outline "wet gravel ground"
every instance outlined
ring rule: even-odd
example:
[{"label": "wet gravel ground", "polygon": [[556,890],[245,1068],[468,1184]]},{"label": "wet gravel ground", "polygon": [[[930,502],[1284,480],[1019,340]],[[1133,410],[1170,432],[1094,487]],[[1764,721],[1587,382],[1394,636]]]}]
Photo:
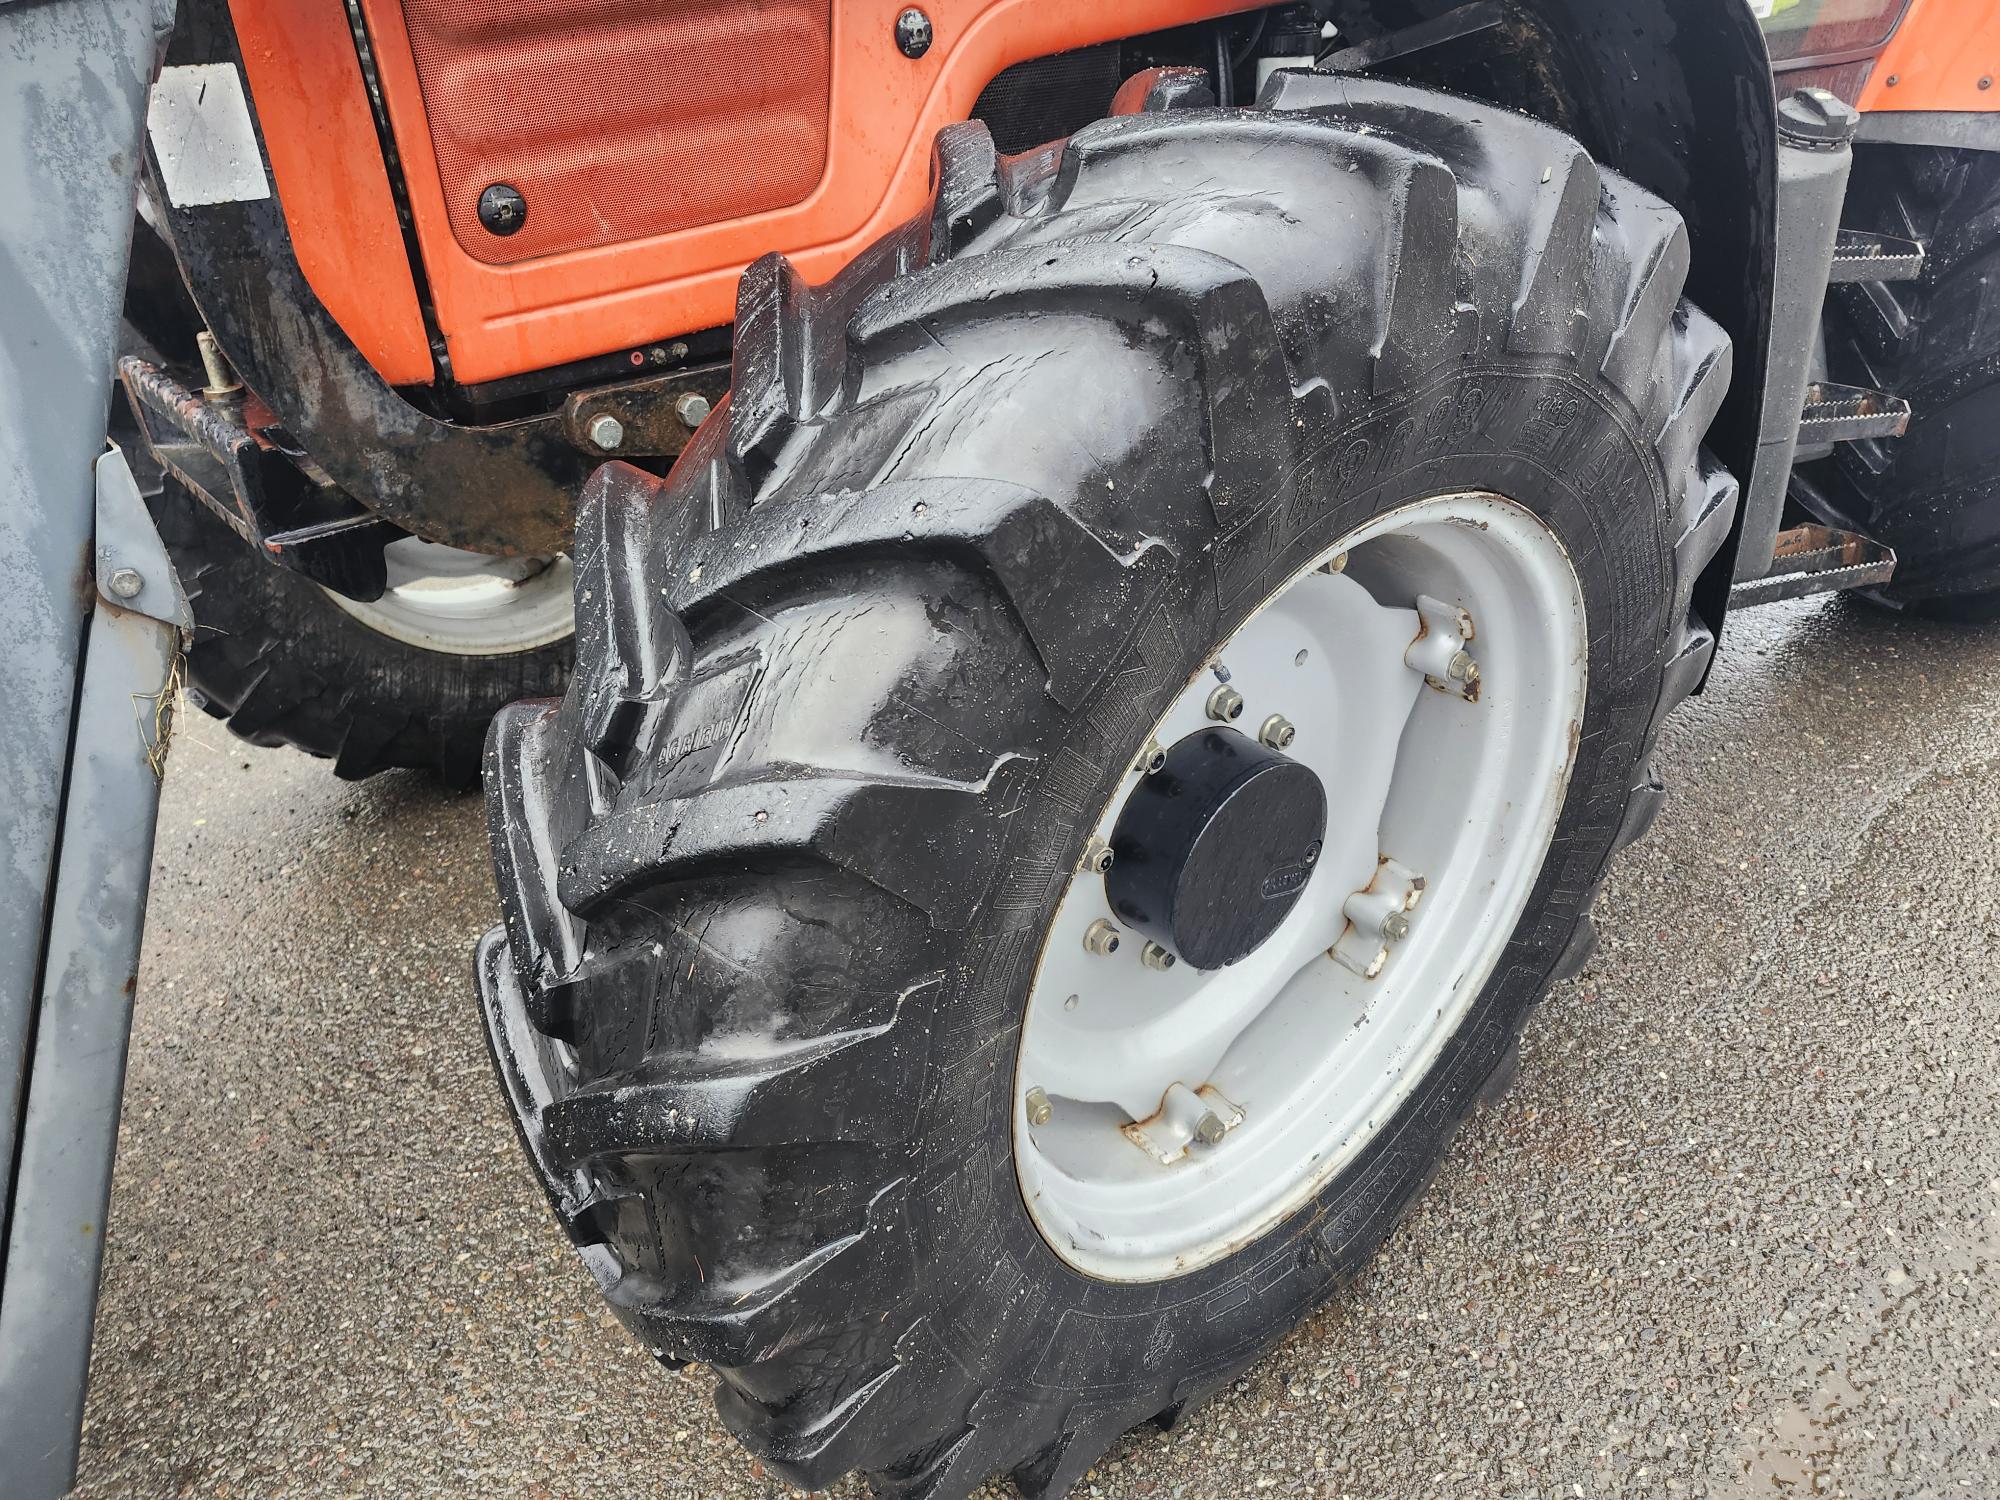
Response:
[{"label": "wet gravel ground", "polygon": [[[1675,721],[1659,768],[1677,792],[1649,840],[1625,858],[1599,906],[1603,951],[1536,1016],[1515,1091],[1462,1132],[1435,1189],[1360,1283],[1175,1433],[1128,1436],[1082,1487],[1098,1497],[1771,1495],[1941,1497],[2000,1493],[2000,697],[2000,631],[1889,621],[1842,601],[1803,601],[1741,618],[1712,692]],[[471,943],[493,918],[479,804],[404,775],[351,787],[303,756],[247,749],[201,719],[177,743],[167,791],[124,1118],[83,1462],[85,1496],[448,1495],[758,1497],[785,1495],[721,1431],[701,1371],[662,1375],[601,1309],[531,1187],[488,1069],[467,984]]]}]

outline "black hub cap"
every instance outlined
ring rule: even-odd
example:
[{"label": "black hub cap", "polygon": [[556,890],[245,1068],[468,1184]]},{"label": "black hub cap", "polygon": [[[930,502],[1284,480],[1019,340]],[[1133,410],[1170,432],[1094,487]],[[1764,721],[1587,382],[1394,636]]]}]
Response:
[{"label": "black hub cap", "polygon": [[1111,835],[1114,861],[1105,879],[1116,916],[1199,970],[1218,969],[1248,956],[1280,926],[1304,890],[1320,851],[1326,823],[1326,797],[1319,779],[1310,769],[1230,728],[1217,727],[1190,734],[1168,750],[1162,770],[1139,781]]}]

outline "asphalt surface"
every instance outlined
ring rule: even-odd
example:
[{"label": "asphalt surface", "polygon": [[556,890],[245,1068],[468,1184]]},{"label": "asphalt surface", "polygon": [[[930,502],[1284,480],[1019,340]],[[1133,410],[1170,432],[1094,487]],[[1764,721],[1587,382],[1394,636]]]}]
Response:
[{"label": "asphalt surface", "polygon": [[[1741,618],[1710,694],[1675,720],[1659,768],[1676,793],[1649,840],[1626,856],[1599,905],[1603,951],[1537,1013],[1515,1091],[1462,1132],[1436,1187],[1358,1286],[1172,1435],[1129,1435],[1082,1489],[1097,1497],[1762,1495],[1983,1496],[2000,1492],[2000,890],[2000,631],[1888,620],[1842,601],[1803,601]],[[494,917],[479,804],[403,775],[352,787],[304,756],[248,749],[196,715],[175,747],[166,796],[121,1141],[83,1462],[85,1496],[451,1495],[753,1497],[784,1495],[721,1430],[699,1370],[663,1375],[601,1310],[532,1188],[490,1075],[469,990],[470,945]]]}]

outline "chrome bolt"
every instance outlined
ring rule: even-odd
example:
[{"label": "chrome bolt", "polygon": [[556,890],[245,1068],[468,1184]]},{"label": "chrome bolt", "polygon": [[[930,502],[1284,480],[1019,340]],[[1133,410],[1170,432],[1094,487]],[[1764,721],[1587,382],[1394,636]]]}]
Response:
[{"label": "chrome bolt", "polygon": [[1100,956],[1108,956],[1115,953],[1120,945],[1120,934],[1114,923],[1101,918],[1092,922],[1084,934],[1083,944],[1087,952]]},{"label": "chrome bolt", "polygon": [[1457,682],[1468,682],[1476,680],[1478,676],[1478,666],[1470,653],[1461,649],[1454,654],[1447,666],[1447,676],[1449,680]]},{"label": "chrome bolt", "polygon": [[1094,836],[1087,841],[1081,863],[1081,868],[1090,873],[1104,874],[1111,868],[1114,858],[1113,850],[1109,844],[1101,838]]},{"label": "chrome bolt", "polygon": [[1296,727],[1281,714],[1272,714],[1261,724],[1258,737],[1261,743],[1270,748],[1281,751],[1288,749],[1296,738]]},{"label": "chrome bolt", "polygon": [[1244,709],[1244,699],[1239,691],[1225,684],[1214,689],[1207,698],[1206,711],[1209,718],[1217,721],[1232,722],[1240,718]]},{"label": "chrome bolt", "polygon": [[116,596],[123,599],[134,599],[144,590],[144,577],[135,569],[126,567],[117,569],[110,574],[108,581],[111,592]]},{"label": "chrome bolt", "polygon": [[674,408],[677,418],[691,431],[696,430],[711,412],[711,404],[707,398],[698,392],[683,393],[676,401]]},{"label": "chrome bolt", "polygon": [[618,449],[623,443],[625,434],[623,426],[619,419],[608,413],[601,413],[591,419],[587,427],[587,435],[592,444],[601,450],[610,451]]},{"label": "chrome bolt", "polygon": [[1030,1125],[1038,1128],[1048,1125],[1053,1117],[1053,1106],[1044,1089],[1037,1086],[1029,1089],[1025,1096],[1026,1115]]},{"label": "chrome bolt", "polygon": [[1348,561],[1348,553],[1344,551],[1337,554],[1322,566],[1322,571],[1328,574],[1339,574],[1344,572]]},{"label": "chrome bolt", "polygon": [[1147,941],[1142,948],[1140,957],[1142,964],[1149,968],[1159,971],[1165,971],[1174,967],[1177,962],[1177,956],[1157,942]]},{"label": "chrome bolt", "polygon": [[1212,1146],[1220,1142],[1226,1133],[1226,1126],[1220,1117],[1211,1110],[1203,1114],[1194,1127],[1193,1136],[1196,1141],[1205,1146]]},{"label": "chrome bolt", "polygon": [[1397,943],[1407,938],[1410,931],[1410,924],[1407,916],[1399,911],[1386,916],[1381,923],[1380,932],[1383,939],[1391,943]]}]

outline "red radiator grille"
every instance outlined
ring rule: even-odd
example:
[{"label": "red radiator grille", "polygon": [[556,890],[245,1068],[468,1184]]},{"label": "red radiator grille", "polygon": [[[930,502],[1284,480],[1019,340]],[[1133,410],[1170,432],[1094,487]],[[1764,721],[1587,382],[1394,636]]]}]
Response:
[{"label": "red radiator grille", "polygon": [[[490,264],[506,264],[724,221],[798,203],[812,193],[825,169],[829,125],[831,0],[518,0],[401,0],[454,237],[470,256]],[[513,186],[527,202],[524,225],[512,235],[494,234],[478,218],[479,196],[495,182]]]}]

